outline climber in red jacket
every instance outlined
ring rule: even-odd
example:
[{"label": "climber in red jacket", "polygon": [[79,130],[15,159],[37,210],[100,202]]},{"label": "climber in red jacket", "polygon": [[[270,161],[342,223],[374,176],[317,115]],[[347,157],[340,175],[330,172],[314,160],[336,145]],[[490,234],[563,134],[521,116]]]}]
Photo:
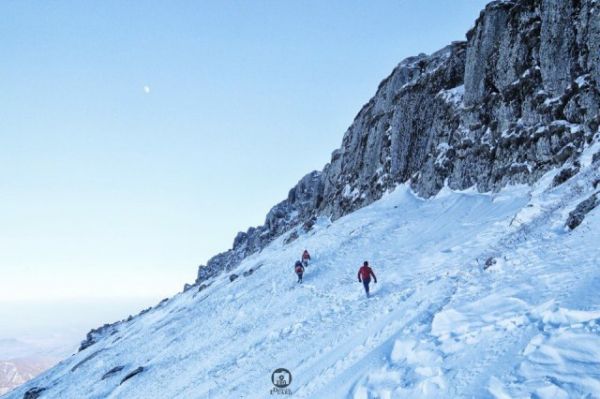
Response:
[{"label": "climber in red jacket", "polygon": [[302,255],[302,263],[304,267],[308,266],[309,260],[310,262],[311,257],[308,251],[305,249]]},{"label": "climber in red jacket", "polygon": [[359,270],[357,276],[359,282],[362,282],[367,296],[368,297],[370,296],[369,289],[369,285],[371,280],[371,276],[373,277],[374,283],[378,283],[376,277],[373,271],[369,266],[368,261],[364,261],[363,266]]}]

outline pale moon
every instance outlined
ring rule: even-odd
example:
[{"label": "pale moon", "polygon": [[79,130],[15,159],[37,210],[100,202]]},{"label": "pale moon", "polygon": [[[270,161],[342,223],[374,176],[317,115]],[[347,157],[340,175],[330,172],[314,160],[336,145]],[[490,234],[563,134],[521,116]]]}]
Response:
[{"label": "pale moon", "polygon": [[150,92],[150,87],[147,85],[146,84],[143,88],[144,92],[147,94],[151,93]]}]

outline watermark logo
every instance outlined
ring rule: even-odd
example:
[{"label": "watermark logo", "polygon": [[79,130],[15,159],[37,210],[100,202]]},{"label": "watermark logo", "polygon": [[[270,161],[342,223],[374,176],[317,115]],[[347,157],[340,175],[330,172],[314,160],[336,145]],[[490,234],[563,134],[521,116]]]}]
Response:
[{"label": "watermark logo", "polygon": [[292,381],[292,375],[290,371],[284,368],[279,368],[274,370],[271,376],[271,380],[274,386],[270,393],[272,394],[285,395],[291,395],[292,393],[288,387]]},{"label": "watermark logo", "polygon": [[272,372],[271,378],[272,382],[276,387],[281,388],[285,388],[291,384],[292,380],[292,376],[289,370],[283,368],[279,368]]}]

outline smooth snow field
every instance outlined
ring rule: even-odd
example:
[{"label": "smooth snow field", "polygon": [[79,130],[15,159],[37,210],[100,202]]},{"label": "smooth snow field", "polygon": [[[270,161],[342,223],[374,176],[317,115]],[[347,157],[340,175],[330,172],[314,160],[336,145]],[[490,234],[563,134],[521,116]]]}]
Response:
[{"label": "smooth snow field", "polygon": [[[129,322],[122,323],[113,334],[63,362],[40,377],[4,397],[21,399],[28,388],[43,387],[40,398],[323,398],[600,398],[600,207],[591,212],[580,226],[571,232],[563,227],[568,213],[594,190],[591,182],[600,176],[596,166],[585,163],[580,173],[557,188],[550,188],[554,170],[532,187],[510,187],[496,194],[444,191],[428,200],[418,198],[404,185],[377,202],[332,223],[321,218],[313,230],[286,245],[282,236],[259,254],[247,258],[238,268],[205,282],[211,286],[199,292],[196,286]],[[355,275],[363,260],[369,260],[379,281],[372,285],[372,297],[367,299]],[[289,395],[272,391],[271,373],[281,367],[292,373]],[[297,284],[292,266],[306,247],[314,257],[304,276],[304,285]],[[121,383],[126,375],[141,365],[145,370]],[[229,276],[233,273],[240,275],[231,283]],[[256,269],[251,275],[242,276],[250,268]],[[119,365],[122,369],[106,374]]]}]

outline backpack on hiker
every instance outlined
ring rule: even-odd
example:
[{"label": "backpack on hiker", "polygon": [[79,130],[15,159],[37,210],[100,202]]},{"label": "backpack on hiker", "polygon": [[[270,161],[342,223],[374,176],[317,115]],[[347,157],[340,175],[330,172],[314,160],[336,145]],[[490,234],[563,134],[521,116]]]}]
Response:
[{"label": "backpack on hiker", "polygon": [[296,261],[295,266],[295,271],[298,277],[298,283],[302,283],[303,280],[304,266],[303,266],[301,261]]}]

